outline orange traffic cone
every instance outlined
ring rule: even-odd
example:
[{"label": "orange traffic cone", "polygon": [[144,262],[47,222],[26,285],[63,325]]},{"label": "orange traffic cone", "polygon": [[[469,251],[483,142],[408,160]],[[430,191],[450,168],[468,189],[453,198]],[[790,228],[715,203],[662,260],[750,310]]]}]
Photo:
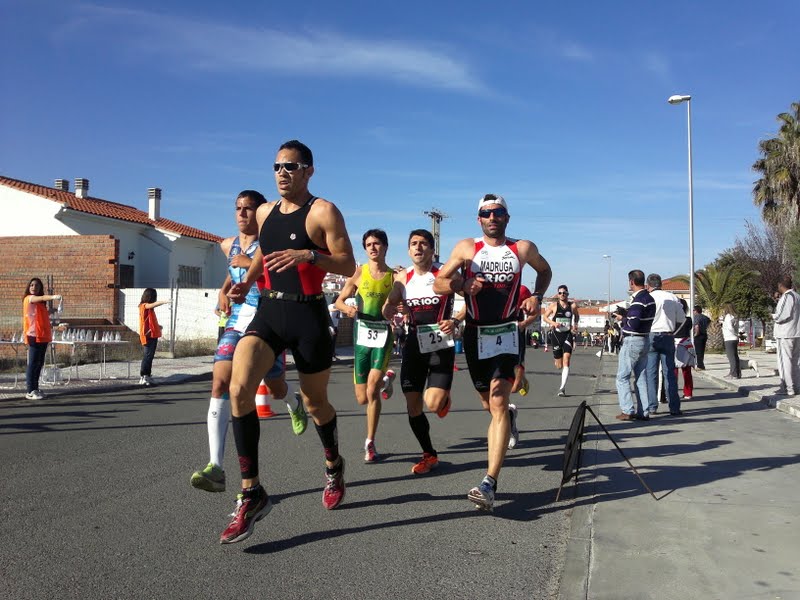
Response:
[{"label": "orange traffic cone", "polygon": [[270,391],[262,379],[256,394],[256,404],[257,416],[262,419],[270,418],[275,415],[271,408],[269,400]]}]

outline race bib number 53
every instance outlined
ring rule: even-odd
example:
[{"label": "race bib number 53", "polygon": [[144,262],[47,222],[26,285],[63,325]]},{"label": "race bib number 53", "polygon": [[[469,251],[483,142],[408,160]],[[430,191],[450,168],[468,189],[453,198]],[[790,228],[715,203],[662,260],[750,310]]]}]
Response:
[{"label": "race bib number 53", "polygon": [[387,322],[373,321],[365,321],[360,319],[356,321],[357,330],[356,335],[356,344],[363,347],[376,348],[380,348],[384,347],[387,341],[389,333],[389,325]]},{"label": "race bib number 53", "polygon": [[501,354],[511,354],[518,355],[519,351],[518,336],[518,330],[516,321],[501,325],[483,326],[478,326],[478,358],[481,359],[491,358]]}]

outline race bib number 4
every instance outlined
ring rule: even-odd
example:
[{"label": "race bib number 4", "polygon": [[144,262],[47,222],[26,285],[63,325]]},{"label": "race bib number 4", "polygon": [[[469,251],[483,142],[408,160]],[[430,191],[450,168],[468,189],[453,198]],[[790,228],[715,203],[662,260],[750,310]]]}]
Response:
[{"label": "race bib number 4", "polygon": [[454,347],[454,341],[452,335],[444,334],[441,330],[438,324],[417,325],[417,336],[420,352],[424,354],[443,349]]},{"label": "race bib number 4", "polygon": [[517,322],[513,322],[502,325],[482,326],[478,326],[478,358],[481,359],[491,358],[501,354],[519,354],[518,333]]},{"label": "race bib number 4", "polygon": [[356,321],[357,330],[356,335],[356,344],[363,347],[376,348],[380,348],[384,347],[388,339],[389,331],[389,323],[376,321],[365,321],[360,319]]}]

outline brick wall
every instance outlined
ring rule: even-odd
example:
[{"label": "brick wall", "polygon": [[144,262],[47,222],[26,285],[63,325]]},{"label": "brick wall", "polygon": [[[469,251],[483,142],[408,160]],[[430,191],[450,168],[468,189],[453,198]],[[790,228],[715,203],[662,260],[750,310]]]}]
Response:
[{"label": "brick wall", "polygon": [[32,277],[39,277],[47,286],[47,276],[52,276],[54,284],[52,293],[64,296],[64,311],[60,318],[67,323],[70,318],[105,319],[113,323],[118,317],[118,300],[116,291],[113,286],[117,282],[119,243],[113,236],[104,235],[44,236],[0,237],[0,334],[6,338],[13,332],[20,333],[22,328],[22,301],[26,285]]}]

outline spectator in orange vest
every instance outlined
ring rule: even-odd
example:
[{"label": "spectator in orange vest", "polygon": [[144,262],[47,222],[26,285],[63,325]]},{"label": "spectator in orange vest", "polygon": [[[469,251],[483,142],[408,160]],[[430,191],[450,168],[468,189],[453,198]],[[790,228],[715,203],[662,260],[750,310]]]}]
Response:
[{"label": "spectator in orange vest", "polygon": [[146,288],[143,293],[139,306],[139,330],[140,340],[143,346],[143,357],[140,369],[140,378],[139,385],[149,386],[153,384],[151,370],[158,340],[162,335],[162,330],[154,310],[158,306],[169,304],[171,300],[158,301],[156,289]]},{"label": "spectator in orange vest", "polygon": [[49,314],[46,301],[61,300],[61,295],[45,295],[42,281],[38,278],[32,278],[26,288],[23,303],[23,332],[24,340],[28,348],[28,363],[26,373],[26,380],[27,388],[26,399],[39,400],[45,397],[38,387],[41,372],[45,361],[47,345],[52,341],[52,333]]}]

